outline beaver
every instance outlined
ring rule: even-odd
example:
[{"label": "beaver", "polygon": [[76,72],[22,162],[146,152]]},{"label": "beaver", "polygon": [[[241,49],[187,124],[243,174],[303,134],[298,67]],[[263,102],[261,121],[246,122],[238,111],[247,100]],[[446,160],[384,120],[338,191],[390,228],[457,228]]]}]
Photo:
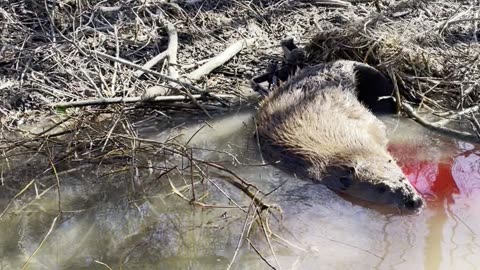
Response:
[{"label": "beaver", "polygon": [[[304,179],[309,179],[323,184],[332,190],[375,203],[394,206],[401,210],[417,211],[423,206],[423,201],[387,149],[386,127],[359,99],[359,82],[364,89],[370,83],[373,88],[384,87],[383,83],[378,84],[378,71],[371,66],[353,61],[342,60],[303,68],[290,78],[282,85],[269,92],[261,102],[257,117],[257,134],[264,157],[282,169]],[[372,95],[365,94],[367,102]],[[373,95],[380,90],[372,89]],[[370,106],[374,103],[371,99]]]}]

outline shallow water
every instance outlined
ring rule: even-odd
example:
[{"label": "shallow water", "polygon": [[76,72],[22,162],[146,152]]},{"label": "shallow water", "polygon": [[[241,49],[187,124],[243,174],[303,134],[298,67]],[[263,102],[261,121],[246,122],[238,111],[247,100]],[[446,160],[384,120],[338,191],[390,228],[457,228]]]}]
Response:
[{"label": "shallow water", "polygon": [[[249,238],[266,260],[278,269],[277,263],[286,269],[480,269],[480,146],[432,134],[409,120],[385,117],[391,140],[390,149],[412,182],[428,202],[421,214],[403,215],[377,209],[342,198],[321,185],[299,180],[270,166],[258,166],[262,161],[253,133],[251,111],[241,111],[227,116],[218,117],[206,124],[204,119],[180,118],[168,124],[184,135],[178,139],[198,148],[195,153],[200,158],[222,162],[265,191],[275,190],[267,199],[280,205],[284,212],[280,223],[271,218],[273,231],[287,241],[277,239],[272,242],[273,255],[259,228],[254,228]],[[49,236],[27,265],[26,269],[107,269],[102,263],[116,269],[226,269],[235,253],[245,220],[245,213],[235,208],[206,208],[194,207],[171,193],[170,183],[159,183],[146,197],[134,200],[125,195],[125,181],[118,177],[85,185],[97,177],[93,171],[78,171],[62,178],[62,208],[66,213],[57,219]],[[56,190],[50,190],[40,198],[16,204],[0,222],[0,269],[19,269],[36,249],[51,227],[57,212]],[[228,206],[229,201],[215,186],[220,188],[239,204],[248,205],[248,200],[212,173],[210,185],[198,184],[198,194],[208,194],[209,201]],[[248,243],[243,242],[239,249],[232,269],[269,269]],[[141,136],[159,140],[165,139],[168,135],[161,132],[166,125],[151,121],[138,124]],[[0,195],[0,210],[8,201]],[[171,179],[178,189],[181,185],[181,179]],[[238,160],[233,163],[231,154]]]}]

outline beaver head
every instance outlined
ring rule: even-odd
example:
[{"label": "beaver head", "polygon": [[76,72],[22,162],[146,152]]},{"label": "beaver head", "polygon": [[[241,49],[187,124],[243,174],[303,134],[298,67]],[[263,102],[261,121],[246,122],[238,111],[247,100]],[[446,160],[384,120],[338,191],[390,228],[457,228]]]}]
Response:
[{"label": "beaver head", "polygon": [[411,211],[417,211],[423,207],[423,201],[414,188],[405,176],[400,168],[390,155],[387,153],[380,155],[378,149],[374,155],[352,153],[351,157],[353,162],[350,167],[339,167],[327,168],[326,176],[321,180],[326,186],[335,191],[346,194],[352,197],[380,204],[393,206],[400,210]]}]

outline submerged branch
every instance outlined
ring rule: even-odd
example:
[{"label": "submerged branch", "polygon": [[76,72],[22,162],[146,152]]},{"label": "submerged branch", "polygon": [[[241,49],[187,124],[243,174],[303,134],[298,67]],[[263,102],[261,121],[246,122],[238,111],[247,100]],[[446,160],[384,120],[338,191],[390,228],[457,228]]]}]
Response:
[{"label": "submerged branch", "polygon": [[437,125],[426,120],[419,116],[410,105],[406,103],[402,103],[404,111],[406,112],[408,116],[412,118],[422,125],[432,130],[442,133],[446,135],[453,136],[462,139],[475,142],[480,142],[480,138],[477,136],[470,133],[456,130]]}]

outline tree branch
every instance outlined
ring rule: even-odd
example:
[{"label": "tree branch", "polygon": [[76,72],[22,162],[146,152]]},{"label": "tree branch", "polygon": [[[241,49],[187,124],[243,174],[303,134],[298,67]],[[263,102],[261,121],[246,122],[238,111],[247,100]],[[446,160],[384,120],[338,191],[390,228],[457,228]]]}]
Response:
[{"label": "tree branch", "polygon": [[[104,98],[83,100],[68,102],[61,102],[50,104],[50,106],[55,108],[58,107],[68,108],[73,107],[96,106],[101,105],[115,104],[124,103],[134,103],[143,101],[141,97],[116,97],[112,98]],[[189,98],[194,98],[195,100],[202,99],[205,95],[196,94],[189,97],[183,95],[161,96],[156,97],[151,101],[160,102],[170,102],[187,101],[191,99]],[[214,99],[219,98],[234,98],[234,95],[222,94],[210,94]]]},{"label": "tree branch", "polygon": [[445,127],[439,126],[427,121],[418,115],[410,105],[404,102],[403,104],[402,102],[403,108],[403,109],[407,114],[407,115],[415,120],[420,124],[432,130],[442,133],[446,135],[452,136],[465,140],[475,142],[480,142],[480,138],[470,133],[456,130],[447,128]]},{"label": "tree branch", "polygon": [[251,45],[256,39],[248,39],[242,40],[236,42],[231,45],[220,54],[212,58],[206,63],[201,66],[197,69],[185,76],[189,79],[193,81],[198,81],[204,76],[208,74],[212,71],[225,63],[233,57],[238,53],[244,48]]}]

